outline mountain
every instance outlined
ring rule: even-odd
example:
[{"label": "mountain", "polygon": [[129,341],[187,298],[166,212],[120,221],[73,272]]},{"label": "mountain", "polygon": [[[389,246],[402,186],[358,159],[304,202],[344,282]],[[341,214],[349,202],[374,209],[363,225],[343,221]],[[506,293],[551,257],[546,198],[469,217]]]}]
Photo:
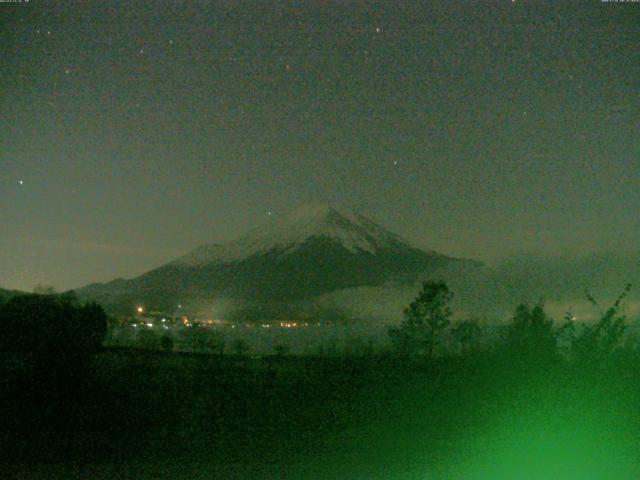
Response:
[{"label": "mountain", "polygon": [[104,284],[93,284],[78,291],[79,296],[92,298],[107,304],[128,304],[129,309],[135,300],[151,303],[158,308],[169,308],[177,303],[193,303],[224,299],[241,304],[247,316],[290,315],[295,305],[308,304],[321,295],[347,288],[379,286],[390,283],[410,283],[431,273],[454,266],[461,268],[481,266],[479,262],[452,258],[435,252],[420,249],[361,215],[329,204],[306,204],[253,230],[230,243],[204,245],[169,263],[131,280],[120,279]]},{"label": "mountain", "polygon": [[[224,263],[241,260],[270,251],[276,252],[279,259],[288,256],[303,248],[305,244],[314,239],[321,239],[331,242],[352,254],[365,253],[374,254],[384,252],[402,253],[414,249],[407,242],[368,219],[356,213],[341,209],[329,204],[321,203],[302,205],[283,217],[252,231],[237,240],[226,245],[213,244],[201,246],[189,254],[176,260],[170,264],[184,266],[201,266],[213,263]],[[445,257],[434,252],[423,252],[433,257]]]},{"label": "mountain", "polygon": [[454,293],[453,310],[460,316],[477,315],[495,318],[508,318],[517,304],[524,301],[534,303],[543,300],[549,312],[556,318],[561,318],[568,309],[587,319],[595,311],[586,299],[584,291],[589,291],[605,306],[615,299],[629,281],[635,286],[628,298],[630,315],[636,318],[640,313],[640,297],[636,287],[640,282],[640,252],[628,255],[599,253],[577,258],[527,256],[508,259],[494,266],[485,266],[476,261],[454,258],[416,247],[372,221],[356,213],[329,204],[306,204],[279,218],[274,218],[230,243],[204,245],[183,256],[133,279],[119,279],[103,284],[92,284],[76,292],[81,300],[97,300],[113,312],[130,313],[136,304],[175,313],[179,304],[182,310],[222,318],[262,319],[307,317],[320,320],[353,317],[384,320],[399,319],[403,308],[415,297],[424,279],[443,279]]}]

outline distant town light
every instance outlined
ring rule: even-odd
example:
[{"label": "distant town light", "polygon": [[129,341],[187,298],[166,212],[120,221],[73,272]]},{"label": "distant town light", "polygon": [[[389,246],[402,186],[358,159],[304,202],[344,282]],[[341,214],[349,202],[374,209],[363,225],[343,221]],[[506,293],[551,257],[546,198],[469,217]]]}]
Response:
[{"label": "distant town light", "polygon": [[142,306],[138,306],[136,310],[138,313],[142,313],[144,312],[144,308]]}]

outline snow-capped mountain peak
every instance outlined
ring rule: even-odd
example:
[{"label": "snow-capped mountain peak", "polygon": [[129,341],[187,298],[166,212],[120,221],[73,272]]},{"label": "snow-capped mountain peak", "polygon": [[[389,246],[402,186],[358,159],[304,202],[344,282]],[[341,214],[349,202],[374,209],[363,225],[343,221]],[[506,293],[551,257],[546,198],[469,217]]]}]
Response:
[{"label": "snow-capped mountain peak", "polygon": [[287,255],[311,238],[320,238],[333,241],[353,253],[362,252],[375,253],[381,249],[394,250],[412,248],[408,243],[370,220],[354,212],[326,203],[307,203],[280,217],[275,217],[268,222],[234,241],[224,245],[214,244],[199,247],[187,255],[176,260],[173,264],[194,266],[235,261],[268,251],[277,250],[280,255]]},{"label": "snow-capped mountain peak", "polygon": [[[330,292],[360,287],[377,287],[388,283],[407,284],[425,278],[442,268],[469,263],[434,252],[417,248],[368,219],[354,212],[328,204],[305,204],[286,214],[268,216],[268,222],[230,243],[205,245],[174,261],[147,272],[122,284],[110,284],[92,287],[89,291],[95,296],[101,295],[110,301],[116,298],[129,303],[133,292],[141,298],[152,298],[171,306],[178,299],[219,300],[230,301],[234,304],[226,311],[226,315],[238,315],[245,319],[293,318],[290,314],[300,308],[308,314],[314,310],[307,301]],[[325,313],[331,318],[347,318],[349,309],[334,311],[331,305]]]}]

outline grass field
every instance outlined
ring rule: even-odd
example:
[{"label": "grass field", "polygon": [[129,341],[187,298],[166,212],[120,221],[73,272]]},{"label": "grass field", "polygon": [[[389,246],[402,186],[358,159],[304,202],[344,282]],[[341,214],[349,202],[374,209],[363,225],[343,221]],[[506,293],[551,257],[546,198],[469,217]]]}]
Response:
[{"label": "grass field", "polygon": [[627,363],[595,375],[567,365],[520,365],[487,355],[412,361],[386,356],[328,358],[301,356],[251,358],[112,349],[96,354],[83,381],[62,387],[7,373],[2,446],[4,469],[17,478],[399,478],[527,478],[638,478],[639,428],[640,372]]}]

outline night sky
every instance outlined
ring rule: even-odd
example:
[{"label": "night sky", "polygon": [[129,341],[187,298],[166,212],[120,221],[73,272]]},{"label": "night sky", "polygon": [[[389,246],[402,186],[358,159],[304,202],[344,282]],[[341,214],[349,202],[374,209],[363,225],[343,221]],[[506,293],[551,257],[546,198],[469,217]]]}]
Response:
[{"label": "night sky", "polygon": [[415,243],[447,254],[491,261],[522,252],[553,254],[599,250],[640,250],[640,3],[564,2],[332,2],[66,1],[49,3],[33,0],[26,3],[0,3],[1,34],[0,83],[0,287],[31,290],[38,283],[63,289],[140,274],[202,244],[229,240],[307,201],[328,201],[359,212]]}]

